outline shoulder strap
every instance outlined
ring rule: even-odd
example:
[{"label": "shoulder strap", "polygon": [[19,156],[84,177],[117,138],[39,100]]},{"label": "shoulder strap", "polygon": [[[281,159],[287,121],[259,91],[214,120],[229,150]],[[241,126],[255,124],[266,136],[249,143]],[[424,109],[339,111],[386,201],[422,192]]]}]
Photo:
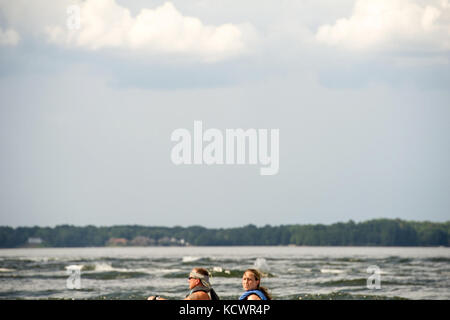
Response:
[{"label": "shoulder strap", "polygon": [[206,292],[210,297],[211,298],[210,292],[210,288],[208,288],[204,286],[197,286],[190,290],[190,292],[185,296],[187,297],[196,292],[201,291]]}]

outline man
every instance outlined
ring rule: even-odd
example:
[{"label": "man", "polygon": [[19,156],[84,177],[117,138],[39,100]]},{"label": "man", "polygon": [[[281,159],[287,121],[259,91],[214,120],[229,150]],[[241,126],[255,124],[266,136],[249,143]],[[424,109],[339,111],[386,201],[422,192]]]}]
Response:
[{"label": "man", "polygon": [[[217,296],[209,281],[209,274],[207,270],[203,268],[194,268],[190,273],[188,278],[190,291],[184,300],[217,300],[221,299]],[[150,296],[147,300],[167,300],[159,296]]]}]

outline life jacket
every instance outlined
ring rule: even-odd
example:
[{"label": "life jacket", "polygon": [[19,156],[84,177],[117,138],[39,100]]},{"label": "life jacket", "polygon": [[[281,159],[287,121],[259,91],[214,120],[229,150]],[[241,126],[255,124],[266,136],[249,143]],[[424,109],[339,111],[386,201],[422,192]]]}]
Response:
[{"label": "life jacket", "polygon": [[250,295],[255,294],[262,300],[268,300],[267,298],[261,290],[251,290],[244,292],[239,298],[239,300],[246,300]]},{"label": "life jacket", "polygon": [[199,285],[201,286],[197,286],[190,290],[190,292],[185,296],[187,297],[196,292],[201,291],[206,292],[209,296],[211,300],[220,300],[220,299],[213,289],[205,286]]}]

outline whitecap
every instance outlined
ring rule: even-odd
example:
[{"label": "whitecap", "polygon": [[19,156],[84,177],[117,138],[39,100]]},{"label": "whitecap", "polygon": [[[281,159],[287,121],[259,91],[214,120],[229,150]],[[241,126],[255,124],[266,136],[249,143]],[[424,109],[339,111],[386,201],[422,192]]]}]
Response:
[{"label": "whitecap", "polygon": [[114,267],[109,263],[95,263],[94,266],[94,272],[133,272],[133,270],[124,268],[118,268]]},{"label": "whitecap", "polygon": [[343,270],[333,269],[320,269],[321,273],[328,273],[337,274],[344,273],[344,271]]},{"label": "whitecap", "polygon": [[189,256],[183,256],[182,258],[182,262],[184,263],[189,262],[193,262],[201,259],[201,257]]},{"label": "whitecap", "polygon": [[171,268],[155,268],[151,269],[147,269],[149,274],[165,274],[181,272],[185,271],[185,270],[177,268],[169,269]]},{"label": "whitecap", "polygon": [[72,270],[81,271],[81,270],[83,267],[83,265],[69,265],[64,267],[66,268],[64,269],[68,270]]},{"label": "whitecap", "polygon": [[115,271],[116,269],[111,266],[113,265],[106,263],[95,263],[95,267],[94,270],[100,272],[104,272]]},{"label": "whitecap", "polygon": [[259,271],[268,272],[270,269],[265,258],[257,258],[254,263],[254,268],[258,269]]}]

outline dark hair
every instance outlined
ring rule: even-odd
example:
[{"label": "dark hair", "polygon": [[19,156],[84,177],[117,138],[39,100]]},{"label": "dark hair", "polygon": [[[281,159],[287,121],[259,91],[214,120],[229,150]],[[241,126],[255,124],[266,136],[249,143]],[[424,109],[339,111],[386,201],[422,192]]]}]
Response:
[{"label": "dark hair", "polygon": [[265,295],[268,300],[272,300],[272,297],[267,288],[264,287],[260,285],[260,281],[262,277],[262,274],[256,269],[251,269],[251,268],[244,271],[244,275],[246,272],[250,272],[254,275],[255,279],[255,280],[259,280],[259,283],[257,289],[263,292],[264,296]]},{"label": "dark hair", "polygon": [[193,270],[198,273],[206,276],[209,276],[209,272],[204,268],[194,268]]}]

